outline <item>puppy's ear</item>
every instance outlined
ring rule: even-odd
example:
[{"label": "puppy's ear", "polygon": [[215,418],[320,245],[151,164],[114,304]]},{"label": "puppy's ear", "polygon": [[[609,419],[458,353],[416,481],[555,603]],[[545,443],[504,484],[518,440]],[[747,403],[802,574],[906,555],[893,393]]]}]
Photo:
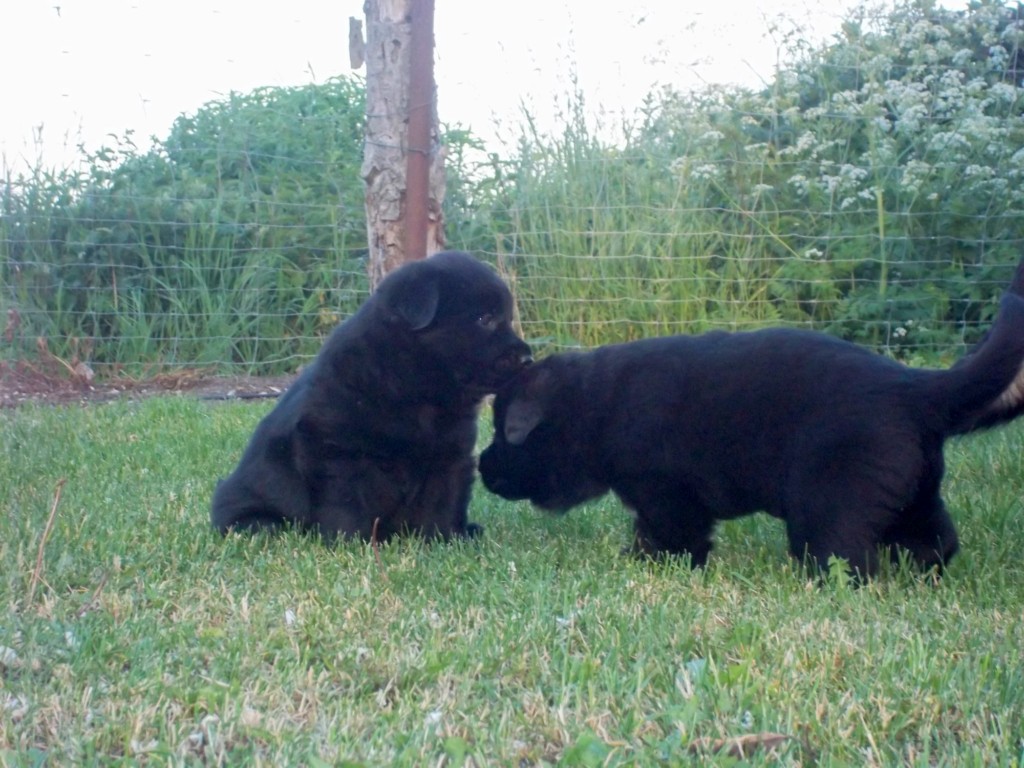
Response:
[{"label": "puppy's ear", "polygon": [[407,323],[411,330],[417,331],[427,327],[434,320],[440,300],[440,288],[437,274],[421,262],[416,262],[402,267],[380,286],[383,302],[393,315]]},{"label": "puppy's ear", "polygon": [[514,445],[521,445],[533,430],[543,419],[543,410],[540,402],[532,399],[515,399],[509,405],[505,415],[504,432],[505,438],[508,443]]}]

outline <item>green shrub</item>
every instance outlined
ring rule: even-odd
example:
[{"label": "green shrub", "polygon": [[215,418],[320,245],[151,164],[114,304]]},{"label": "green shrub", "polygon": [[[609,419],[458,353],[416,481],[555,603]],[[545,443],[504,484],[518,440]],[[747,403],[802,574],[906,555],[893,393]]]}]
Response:
[{"label": "green shrub", "polygon": [[87,171],[8,180],[3,219],[3,276],[8,300],[18,308],[34,332],[57,338],[92,339],[95,362],[234,363],[265,367],[295,366],[290,357],[314,353],[322,335],[356,305],[365,289],[365,220],[359,168],[362,159],[363,85],[358,80],[338,78],[323,84],[292,88],[262,88],[246,95],[234,94],[177,119],[166,139],[141,152],[129,136],[85,158]]}]

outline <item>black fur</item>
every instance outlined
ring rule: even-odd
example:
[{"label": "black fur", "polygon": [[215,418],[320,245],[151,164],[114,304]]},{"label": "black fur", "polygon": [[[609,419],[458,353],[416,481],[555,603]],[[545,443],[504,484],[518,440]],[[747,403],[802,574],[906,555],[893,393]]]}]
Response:
[{"label": "black fur", "polygon": [[552,356],[524,370],[498,394],[494,407],[495,437],[479,461],[485,487],[508,499],[527,499],[547,510],[564,511],[612,489],[635,514],[635,550],[645,554],[688,553],[694,566],[706,563],[716,522],[761,510],[785,520],[792,555],[826,565],[830,555],[844,557],[861,576],[876,573],[880,548],[906,548],[920,567],[942,566],[958,549],[957,533],[940,496],[945,438],[1014,418],[1024,400],[1024,299],[1008,294],[988,338],[963,363],[947,371],[912,369],[847,342],[813,332],[782,329],[657,338]]},{"label": "black fur", "polygon": [[[1012,420],[1024,412],[1024,377],[1019,377],[1011,387],[999,398],[992,402],[978,418],[977,423],[978,428],[989,427]],[[1020,260],[1007,290],[1007,294],[1024,297],[1024,260]],[[990,329],[983,337],[954,367],[967,365],[978,351],[983,348],[992,332]]]},{"label": "black fur", "polygon": [[288,524],[319,532],[328,540],[340,535],[382,540],[404,532],[446,538],[471,535],[480,529],[466,520],[475,465],[473,460],[479,407],[484,396],[493,392],[529,361],[529,347],[511,329],[513,302],[508,288],[493,270],[465,253],[447,252],[397,268],[352,317],[335,329],[313,361],[258,426],[235,472],[218,484],[213,498],[211,519],[216,530],[272,528]]}]

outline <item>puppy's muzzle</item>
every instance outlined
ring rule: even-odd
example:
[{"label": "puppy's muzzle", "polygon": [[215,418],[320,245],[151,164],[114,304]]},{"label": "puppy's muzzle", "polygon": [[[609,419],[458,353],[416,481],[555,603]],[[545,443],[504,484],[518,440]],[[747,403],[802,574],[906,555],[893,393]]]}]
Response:
[{"label": "puppy's muzzle", "polygon": [[495,448],[489,448],[482,453],[479,459],[479,470],[485,487],[491,492],[508,499],[515,497],[510,481],[500,473],[500,461],[495,454]]},{"label": "puppy's muzzle", "polygon": [[505,353],[495,362],[495,369],[502,373],[513,374],[524,368],[533,362],[532,353],[528,345],[524,342],[520,342],[516,346]]}]

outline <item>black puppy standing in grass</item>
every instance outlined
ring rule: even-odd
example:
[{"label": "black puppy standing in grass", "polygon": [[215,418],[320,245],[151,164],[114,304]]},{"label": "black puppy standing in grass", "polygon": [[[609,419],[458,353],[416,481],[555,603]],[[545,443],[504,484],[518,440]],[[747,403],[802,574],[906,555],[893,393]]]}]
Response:
[{"label": "black puppy standing in grass", "polygon": [[445,252],[403,266],[391,273],[356,313],[333,331],[316,357],[257,428],[235,471],[217,485],[212,504],[212,524],[221,532],[293,525],[321,533],[327,539],[343,536],[385,539],[401,532],[446,538],[472,535],[480,529],[466,520],[475,467],[473,455],[480,403],[530,360],[530,349],[511,329],[513,303],[510,291],[494,270],[465,253]]},{"label": "black puppy standing in grass", "polygon": [[[842,557],[862,576],[877,572],[879,548],[906,549],[920,567],[942,566],[958,551],[957,533],[940,496],[945,438],[1007,421],[1021,412],[1024,399],[1024,301],[1011,288],[985,341],[949,371],[912,369],[847,342],[812,332],[782,329],[657,338],[549,357],[525,370],[499,392],[494,405],[495,437],[480,459],[481,478],[488,489],[508,499],[528,499],[545,510],[565,511],[612,489],[635,514],[635,550],[651,555],[688,553],[694,566],[706,563],[715,522],[763,510],[786,521],[791,554],[825,567],[831,555]],[[1024,284],[1023,262],[1015,282]]]}]

